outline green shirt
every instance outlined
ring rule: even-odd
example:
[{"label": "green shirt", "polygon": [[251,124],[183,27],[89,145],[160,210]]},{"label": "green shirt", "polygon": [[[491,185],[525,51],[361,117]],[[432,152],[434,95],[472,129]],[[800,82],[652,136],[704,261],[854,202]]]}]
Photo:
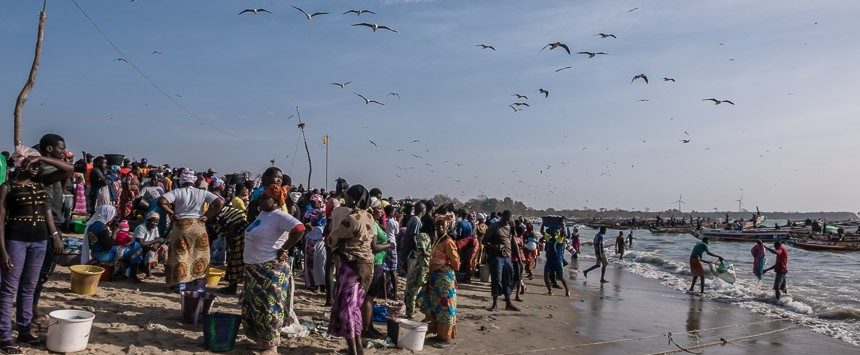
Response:
[{"label": "green shirt", "polygon": [[426,271],[429,266],[429,256],[422,255],[425,252],[430,253],[431,243],[430,236],[426,233],[421,233],[416,236],[417,241],[416,256],[416,267]]},{"label": "green shirt", "polygon": [[694,247],[692,251],[691,258],[694,258],[701,259],[704,253],[708,252],[708,248],[707,244],[701,242],[694,246]]},{"label": "green shirt", "polygon": [[[384,229],[378,224],[380,223],[375,223],[376,244],[388,244],[388,236]],[[387,249],[382,251],[376,252],[374,254],[374,265],[382,265],[385,258],[387,254]]]},{"label": "green shirt", "polygon": [[0,184],[2,184],[6,181],[7,175],[7,164],[6,160],[4,156],[0,155]]}]

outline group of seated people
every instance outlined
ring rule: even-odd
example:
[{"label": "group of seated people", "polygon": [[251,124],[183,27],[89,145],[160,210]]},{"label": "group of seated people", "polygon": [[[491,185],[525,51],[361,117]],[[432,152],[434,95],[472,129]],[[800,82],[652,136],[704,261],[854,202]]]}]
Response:
[{"label": "group of seated people", "polygon": [[81,264],[93,264],[107,267],[111,274],[111,280],[126,279],[136,283],[142,282],[137,274],[144,273],[149,278],[154,265],[166,255],[166,247],[165,239],[161,237],[158,228],[160,217],[157,212],[149,212],[145,217],[144,223],[137,225],[131,234],[128,220],[121,220],[115,221],[117,210],[113,205],[103,205],[98,207],[93,215],[87,223],[84,238],[81,260]]}]

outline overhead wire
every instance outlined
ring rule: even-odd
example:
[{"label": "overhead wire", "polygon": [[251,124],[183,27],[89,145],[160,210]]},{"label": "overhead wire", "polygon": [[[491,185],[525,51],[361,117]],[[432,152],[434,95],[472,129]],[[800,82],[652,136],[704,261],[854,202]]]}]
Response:
[{"label": "overhead wire", "polygon": [[298,131],[283,137],[272,139],[257,139],[244,137],[225,130],[200,117],[181,103],[175,99],[168,93],[157,83],[151,78],[121,50],[82,7],[78,4],[76,0],[72,0],[73,3],[88,21],[97,31],[119,55],[124,60],[144,79],[160,93],[182,111],[202,124],[207,126],[227,136],[241,140],[256,142],[268,142],[284,140],[298,134]]}]

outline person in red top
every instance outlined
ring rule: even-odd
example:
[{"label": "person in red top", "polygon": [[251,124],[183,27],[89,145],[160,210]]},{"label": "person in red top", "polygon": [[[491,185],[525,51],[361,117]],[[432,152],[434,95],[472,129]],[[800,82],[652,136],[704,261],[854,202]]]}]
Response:
[{"label": "person in red top", "polygon": [[775,292],[776,299],[780,299],[781,294],[787,294],[786,285],[786,275],[788,271],[787,267],[788,263],[789,254],[780,241],[774,241],[774,249],[765,247],[768,251],[776,255],[776,260],[773,266],[766,269],[762,272],[763,274],[770,270],[774,270],[776,274],[773,288]]}]

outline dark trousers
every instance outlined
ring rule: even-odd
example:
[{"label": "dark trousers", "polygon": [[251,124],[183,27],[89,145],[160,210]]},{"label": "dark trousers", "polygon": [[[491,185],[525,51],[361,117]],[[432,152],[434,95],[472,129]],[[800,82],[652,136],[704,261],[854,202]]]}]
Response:
[{"label": "dark trousers", "polygon": [[491,287],[492,286],[491,292],[493,296],[505,295],[507,298],[511,294],[513,278],[513,265],[510,257],[497,256],[490,258]]}]

